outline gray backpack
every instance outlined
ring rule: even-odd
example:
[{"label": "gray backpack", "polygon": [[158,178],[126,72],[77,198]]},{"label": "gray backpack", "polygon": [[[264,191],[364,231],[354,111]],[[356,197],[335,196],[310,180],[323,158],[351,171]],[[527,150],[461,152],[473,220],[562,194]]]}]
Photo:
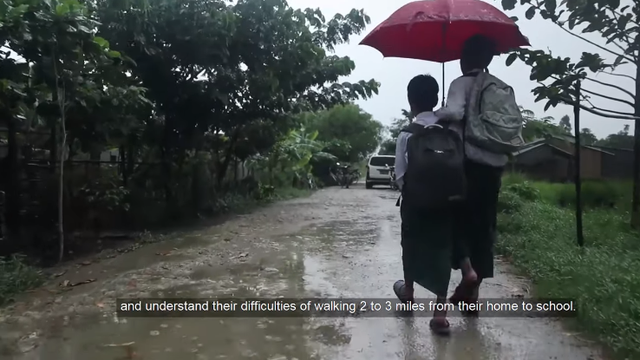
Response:
[{"label": "gray backpack", "polygon": [[523,118],[519,108],[516,102],[513,88],[494,76],[486,72],[481,72],[476,77],[474,86],[470,92],[465,113],[466,117],[465,138],[467,142],[494,153],[503,154],[512,153],[525,143],[522,136]]}]

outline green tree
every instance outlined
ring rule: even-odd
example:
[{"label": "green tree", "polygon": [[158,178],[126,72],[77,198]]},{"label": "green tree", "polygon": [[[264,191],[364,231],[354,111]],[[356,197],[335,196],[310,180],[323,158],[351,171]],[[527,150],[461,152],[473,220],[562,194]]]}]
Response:
[{"label": "green tree", "polygon": [[[102,25],[99,33],[133,59],[137,65],[132,70],[149,90],[148,95],[163,116],[160,146],[167,180],[171,177],[170,162],[181,163],[188,151],[202,149],[206,133],[218,139],[207,142],[217,154],[217,177],[220,182],[225,176],[233,155],[246,127],[255,122],[276,124],[283,121],[287,112],[313,111],[371,96],[377,92],[378,83],[373,80],[350,83],[337,83],[338,79],[351,73],[356,65],[348,58],[330,54],[336,45],[346,42],[351,35],[360,33],[370,20],[362,11],[354,10],[345,15],[338,14],[328,22],[318,9],[294,10],[284,0],[242,0],[234,3],[204,0],[173,1],[157,0],[140,0],[128,2],[103,1],[99,2],[98,12]],[[270,134],[272,144],[278,134],[265,131],[263,135]],[[167,187],[166,197],[173,197]],[[244,157],[249,148],[244,146]]]},{"label": "green tree", "polygon": [[623,129],[617,133],[608,135],[607,137],[596,142],[596,145],[606,147],[625,149],[633,149],[634,141],[634,137],[629,134],[630,125],[625,125]]},{"label": "green tree", "polygon": [[581,144],[584,145],[595,145],[598,141],[597,137],[595,136],[589,128],[582,128],[580,132],[580,136]]},{"label": "green tree", "polygon": [[559,125],[561,127],[567,131],[569,133],[571,133],[572,129],[571,120],[569,116],[568,115],[564,115],[560,120]]},{"label": "green tree", "polygon": [[[640,23],[638,19],[638,6],[634,3],[628,4],[617,1],[567,1],[558,6],[557,0],[520,0],[520,5],[528,7],[525,15],[529,20],[538,15],[572,36],[598,48],[602,53],[616,57],[611,61],[606,61],[599,53],[583,52],[580,59],[555,56],[549,51],[525,49],[520,49],[510,54],[506,61],[509,66],[518,58],[531,67],[530,80],[538,82],[539,86],[533,89],[537,101],[546,100],[545,109],[560,103],[579,106],[583,110],[602,117],[616,119],[635,120],[634,169],[631,224],[635,227],[640,227],[640,92],[632,92],[615,83],[614,78],[627,78],[633,81],[638,89],[640,78],[639,49]],[[626,111],[613,110],[596,106],[590,101],[591,96],[619,103],[627,107]],[[589,84],[598,84],[619,92],[616,96],[607,95],[589,89]],[[599,45],[585,38],[582,34],[594,34],[600,35],[606,42],[606,46]],[[635,68],[635,74],[631,76],[619,72],[622,64],[629,64]],[[515,9],[517,0],[502,0],[502,5],[505,10]],[[594,78],[596,74],[611,77],[611,81],[605,81]],[[581,80],[580,97],[578,99],[576,86]]]},{"label": "green tree", "polygon": [[402,109],[402,117],[394,119],[391,125],[386,128],[389,137],[381,143],[380,149],[379,153],[385,155],[395,155],[396,145],[398,136],[402,130],[404,128],[409,125],[413,121],[413,117],[409,111]]},{"label": "green tree", "polygon": [[[80,1],[76,0],[0,0],[0,41],[18,57],[4,53],[0,63],[0,120],[8,126],[9,156],[2,160],[0,175],[2,190],[7,193],[8,223],[13,226],[26,218],[20,202],[42,204],[50,188],[25,200],[19,180],[25,177],[23,148],[37,146],[26,141],[25,133],[31,129],[47,130],[51,164],[57,164],[52,173],[58,181],[57,199],[49,201],[57,207],[60,255],[64,250],[63,203],[76,209],[78,203],[92,203],[99,195],[89,187],[95,182],[101,195],[121,199],[157,221],[163,213],[148,214],[158,208],[169,215],[201,211],[200,200],[207,204],[220,203],[228,185],[230,164],[261,161],[284,175],[282,184],[299,185],[308,179],[314,161],[334,158],[322,150],[330,149],[348,161],[363,158],[378,147],[382,125],[351,103],[355,99],[372,97],[380,86],[376,81],[338,82],[353,71],[355,64],[349,58],[333,55],[334,48],[365,28],[370,19],[359,9],[327,19],[316,9],[291,9],[284,0],[185,0]],[[91,165],[93,179],[85,174],[79,190],[73,190],[75,172],[65,171],[64,161],[76,155],[96,159],[110,149],[119,148],[119,167]],[[34,219],[48,227],[50,218],[34,212]],[[163,166],[144,166],[160,161]]]},{"label": "green tree", "polygon": [[550,137],[551,136],[571,135],[565,128],[554,123],[554,118],[549,116],[538,118],[533,111],[520,107],[524,122],[522,135],[525,141],[529,142]]},{"label": "green tree", "polygon": [[381,123],[373,119],[371,115],[365,112],[357,105],[351,104],[336,106],[326,111],[318,113],[316,117],[312,119],[308,125],[311,129],[319,132],[318,140],[329,144],[325,151],[334,155],[341,161],[351,163],[355,163],[361,161],[376,150],[380,144],[383,127]]},{"label": "green tree", "polygon": [[[68,153],[67,134],[67,119],[72,109],[89,108],[87,101],[96,99],[109,83],[95,81],[113,66],[121,54],[110,49],[107,41],[93,35],[96,23],[90,16],[86,7],[76,0],[34,1],[0,1],[3,17],[1,33],[5,36],[5,46],[19,54],[26,61],[22,66],[30,76],[21,83],[8,84],[10,88],[15,85],[22,88],[22,102],[27,106],[37,106],[37,113],[42,116],[51,120],[51,126],[54,132],[60,131],[60,153],[53,153],[52,158],[59,161],[58,170],[57,222],[59,245],[59,261],[64,255],[64,162]],[[11,124],[11,131],[15,131],[18,126],[16,121],[23,109],[16,109],[14,102],[13,108],[4,109]],[[3,100],[12,98],[11,94],[3,93]],[[17,153],[10,154],[15,165]],[[19,204],[14,203],[12,212],[19,208]],[[17,194],[21,193],[18,188],[11,188]],[[16,177],[20,169],[14,168]],[[110,91],[115,88],[107,87]]]}]

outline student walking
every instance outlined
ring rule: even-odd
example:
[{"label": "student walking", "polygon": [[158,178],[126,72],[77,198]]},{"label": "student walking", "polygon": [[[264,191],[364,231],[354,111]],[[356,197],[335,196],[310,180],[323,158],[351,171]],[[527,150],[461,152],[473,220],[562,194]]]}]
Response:
[{"label": "student walking", "polygon": [[[445,305],[451,271],[453,215],[453,204],[462,198],[464,189],[463,157],[462,142],[458,133],[436,123],[438,119],[433,112],[433,108],[437,105],[439,88],[436,80],[428,75],[420,75],[413,78],[408,85],[407,93],[411,111],[415,116],[415,121],[400,133],[397,140],[395,164],[396,182],[402,194],[396,205],[400,205],[401,219],[401,239],[404,280],[397,281],[393,287],[395,293],[402,302],[411,302],[414,298],[414,284],[419,284],[436,295],[438,304]],[[436,310],[430,323],[431,330],[439,334],[449,334],[449,323],[444,310]]]},{"label": "student walking", "polygon": [[[454,215],[454,240],[456,244],[453,250],[452,267],[462,271],[463,279],[450,299],[452,303],[477,301],[479,296],[479,287],[483,280],[494,276],[494,241],[496,228],[498,197],[501,185],[501,177],[508,158],[507,154],[524,143],[521,136],[522,126],[522,118],[512,88],[494,76],[488,74],[488,67],[495,53],[495,43],[479,34],[468,39],[464,45],[460,64],[463,75],[450,84],[446,106],[435,112],[437,119],[458,122],[456,127],[463,135],[465,146],[465,176],[467,181],[466,198]],[[459,265],[466,264],[466,258],[470,259],[470,267]],[[468,271],[475,271],[470,277]]]}]

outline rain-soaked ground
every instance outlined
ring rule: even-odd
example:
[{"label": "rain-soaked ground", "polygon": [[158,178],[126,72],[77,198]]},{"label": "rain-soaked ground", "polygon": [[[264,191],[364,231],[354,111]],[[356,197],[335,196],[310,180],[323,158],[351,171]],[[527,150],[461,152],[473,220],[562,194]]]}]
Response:
[{"label": "rain-soaked ground", "polygon": [[[429,317],[339,318],[118,318],[115,314],[115,299],[126,297],[209,298],[234,296],[251,297],[393,298],[392,283],[401,277],[399,212],[395,205],[397,193],[384,189],[365,190],[361,184],[351,189],[329,188],[317,192],[310,197],[279,203],[247,215],[237,217],[221,225],[177,234],[165,241],[149,245],[117,257],[79,266],[50,285],[54,289],[61,278],[71,283],[93,279],[97,281],[71,288],[62,294],[40,290],[0,313],[0,358],[26,360],[111,360],[120,359],[177,360],[249,359],[268,360],[347,359],[388,360],[399,359],[476,360],[493,359],[516,360],[575,360],[601,359],[600,355],[586,346],[551,319],[482,317],[478,319],[464,319],[452,313],[452,337],[444,338],[433,336],[428,329]],[[507,298],[527,293],[524,280],[508,273],[507,265],[498,260],[498,275],[483,285],[482,295],[488,298]],[[426,291],[418,291],[417,297],[431,297]],[[452,280],[452,290],[459,277],[456,273]]]}]

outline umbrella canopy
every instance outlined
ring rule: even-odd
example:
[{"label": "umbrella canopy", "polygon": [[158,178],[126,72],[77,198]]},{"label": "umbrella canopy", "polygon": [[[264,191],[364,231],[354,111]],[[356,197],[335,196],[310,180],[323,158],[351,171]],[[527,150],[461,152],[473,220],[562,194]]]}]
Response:
[{"label": "umbrella canopy", "polygon": [[485,2],[478,0],[423,0],[409,3],[399,9],[367,35],[360,44],[370,46],[378,50],[386,57],[397,57],[418,59],[443,63],[449,61],[460,59],[464,42],[473,35],[483,35],[495,41],[497,49],[500,53],[507,52],[515,48],[530,45],[527,38],[522,35],[514,21],[495,7]]}]

